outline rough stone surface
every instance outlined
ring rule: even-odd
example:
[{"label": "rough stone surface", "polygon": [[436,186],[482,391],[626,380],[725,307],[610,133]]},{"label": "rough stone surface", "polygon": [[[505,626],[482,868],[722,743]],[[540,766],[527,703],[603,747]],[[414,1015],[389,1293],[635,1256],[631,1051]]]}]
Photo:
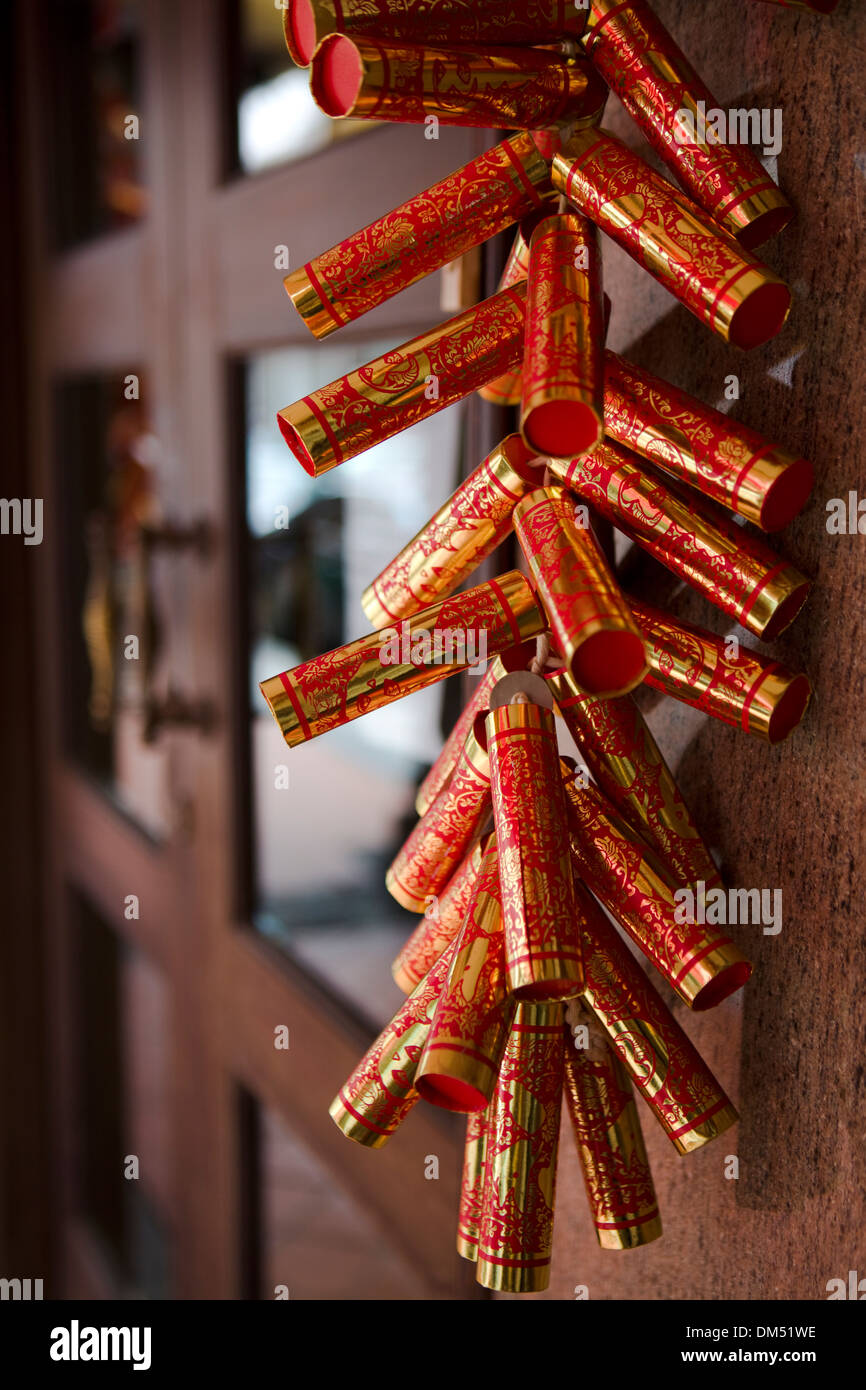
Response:
[{"label": "rough stone surface", "polygon": [[[571,1132],[563,1128],[553,1276],[547,1298],[570,1299],[585,1284],[591,1299],[826,1299],[828,1279],[866,1270],[864,1127],[866,1044],[864,1016],[864,619],[866,536],[828,535],[825,502],[855,489],[866,497],[863,460],[866,414],[862,252],[857,248],[866,197],[866,136],[862,122],[866,16],[853,0],[844,0],[834,17],[813,18],[754,0],[658,0],[657,10],[723,106],[782,107],[785,137],[777,177],[798,210],[796,223],[759,253],[791,284],[796,298],[789,322],[774,342],[748,355],[724,346],[617,249],[606,247],[606,288],[614,303],[610,345],[713,405],[722,402],[726,374],[738,374],[741,394],[731,411],[767,436],[813,459],[818,479],[811,504],[775,543],[815,581],[814,593],[797,622],[771,649],[743,638],[811,676],[815,695],[803,726],[776,750],[662,697],[646,702],[651,723],[730,885],[783,888],[784,926],[777,937],[745,925],[730,932],[756,961],[755,975],[740,997],[701,1017],[676,1004],[675,1012],[741,1110],[740,1125],[695,1155],[679,1157],[642,1104],[641,1114],[663,1216],[664,1236],[646,1249],[622,1254],[599,1251],[591,1230]],[[630,588],[719,633],[732,630],[723,615],[644,559],[627,575]],[[613,99],[607,125],[645,153],[647,147]],[[739,1180],[723,1175],[728,1154],[739,1157]]]}]

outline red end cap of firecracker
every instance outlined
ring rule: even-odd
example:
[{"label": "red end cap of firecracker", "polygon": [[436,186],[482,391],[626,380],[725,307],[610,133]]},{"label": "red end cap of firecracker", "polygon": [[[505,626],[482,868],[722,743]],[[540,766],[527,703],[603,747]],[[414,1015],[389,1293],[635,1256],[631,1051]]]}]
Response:
[{"label": "red end cap of firecracker", "polygon": [[736,311],[731,321],[729,330],[730,342],[744,350],[759,347],[774,337],[782,328],[791,305],[791,293],[786,285],[779,283],[766,283],[759,286],[747,297]]},{"label": "red end cap of firecracker", "polygon": [[309,452],[305,446],[298,431],[278,413],[277,420],[280,431],[286,443],[294,456],[304,469],[311,476],[316,476],[315,464]]},{"label": "red end cap of firecracker", "polygon": [[599,440],[599,418],[588,404],[579,401],[551,400],[534,407],[523,423],[523,430],[532,447],[542,456],[569,457],[589,452]]},{"label": "red end cap of firecracker", "polygon": [[791,221],[793,213],[791,207],[783,206],[768,209],[736,234],[736,239],[746,250],[754,250],[770,240],[785,228]]},{"label": "red end cap of firecracker", "polygon": [[442,1073],[428,1072],[422,1077],[417,1077],[417,1089],[423,1100],[435,1106],[459,1113],[469,1114],[483,1110],[487,1106],[489,1098],[478,1087],[456,1077]]},{"label": "red end cap of firecracker", "polygon": [[811,686],[807,675],[801,674],[794,678],[777,703],[770,717],[768,740],[772,745],[783,741],[801,722],[811,695]]},{"label": "red end cap of firecracker", "polygon": [[355,44],[344,35],[334,34],[324,39],[318,50],[312,78],[314,99],[324,112],[334,118],[344,117],[354,107],[363,76],[361,57]]},{"label": "red end cap of firecracker", "polygon": [[299,66],[305,67],[310,64],[316,45],[316,24],[312,6],[309,0],[288,0],[288,6],[285,12],[284,27],[287,45],[293,58]]},{"label": "red end cap of firecracker", "polygon": [[761,509],[760,524],[763,529],[770,532],[782,529],[800,513],[807,501],[814,485],[814,470],[812,464],[804,458],[798,458],[779,474],[766,493]]},{"label": "red end cap of firecracker", "polygon": [[624,630],[602,630],[589,637],[577,648],[571,664],[571,672],[579,687],[589,694],[613,690],[625,690],[639,682],[646,668],[646,654],[643,640],[635,633]]}]

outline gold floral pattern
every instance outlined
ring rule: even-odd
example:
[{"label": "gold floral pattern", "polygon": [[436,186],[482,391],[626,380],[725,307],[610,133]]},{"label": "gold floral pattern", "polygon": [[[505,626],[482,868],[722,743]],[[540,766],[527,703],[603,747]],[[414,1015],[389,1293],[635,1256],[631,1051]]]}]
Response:
[{"label": "gold floral pattern", "polygon": [[656,1196],[632,1089],[626,1071],[593,1019],[593,1028],[601,1036],[592,1036],[590,1048],[574,1047],[566,1030],[564,1091],[566,1107],[572,1123],[588,1200],[599,1244],[608,1249],[631,1249],[650,1243],[661,1235],[661,1224]]},{"label": "gold floral pattern", "polygon": [[693,1008],[706,1007],[701,998],[705,990],[714,1004],[743,986],[753,969],[729,938],[702,923],[678,920],[673,890],[658,859],[639,834],[602,797],[595,787],[581,787],[569,771],[566,783],[572,835],[571,844],[578,873],[679,996]]},{"label": "gold floral pattern", "polygon": [[530,133],[518,133],[287,275],[283,283],[292,303],[312,333],[321,339],[347,324],[541,206],[551,191],[548,166]]},{"label": "gold floral pattern", "polygon": [[758,536],[748,533],[711,503],[688,495],[641,466],[635,456],[621,446],[607,441],[590,454],[563,464],[551,460],[551,468],[564,483],[666,567],[755,635],[771,640],[791,622],[808,596],[810,583],[794,566],[783,560]]},{"label": "gold floral pattern", "polygon": [[774,233],[793,217],[793,210],[748,146],[735,146],[699,138],[683,142],[676,139],[676,115],[685,109],[694,115],[701,101],[709,111],[719,104],[645,0],[592,0],[588,30],[583,41],[592,61],[643,132],[649,143],[691,197],[734,236],[747,235],[751,246],[766,238],[755,229],[758,221],[772,209]]},{"label": "gold floral pattern", "polygon": [[497,840],[508,987],[526,997],[543,999],[578,994],[582,981],[581,949],[575,918],[566,805],[559,768],[553,714],[532,704],[511,704],[492,710],[486,719],[494,816]]},{"label": "gold floral pattern", "polygon": [[739,644],[734,652],[723,637],[671,617],[635,600],[630,601],[632,610],[645,639],[650,666],[646,683],[735,727],[773,743],[787,736],[800,723],[811,695],[811,684],[804,674],[791,672],[779,663]]},{"label": "gold floral pattern", "polygon": [[561,1005],[523,1002],[518,1005],[489,1111],[480,1226],[477,1245],[478,1281],[487,1288],[516,1292],[537,1291],[548,1287],[553,1231],[556,1166],[562,1097],[564,1044]]},{"label": "gold floral pattern", "polygon": [[[591,219],[713,331],[742,346],[756,347],[779,332],[790,308],[790,293],[782,281],[718,226],[690,199],[671,185],[617,139],[605,131],[579,130],[568,144],[567,153],[553,157],[552,182],[583,214]],[[771,302],[745,335],[737,322],[740,310],[756,291],[775,286]]]},{"label": "gold floral pattern", "polygon": [[710,1141],[736,1121],[737,1111],[634,958],[581,884],[577,893],[583,923],[586,969],[585,999],[604,1028],[641,1098],[650,1107],[678,1152],[685,1153]]},{"label": "gold floral pattern", "polygon": [[[762,438],[757,432],[609,351],[605,355],[604,419],[607,436],[632,450],[730,510],[767,529],[777,529],[788,523],[803,505],[813,482],[813,468],[807,461]],[[799,474],[787,505],[781,511],[776,488],[771,522],[767,505],[769,493],[780,480],[789,485],[793,468]]]}]

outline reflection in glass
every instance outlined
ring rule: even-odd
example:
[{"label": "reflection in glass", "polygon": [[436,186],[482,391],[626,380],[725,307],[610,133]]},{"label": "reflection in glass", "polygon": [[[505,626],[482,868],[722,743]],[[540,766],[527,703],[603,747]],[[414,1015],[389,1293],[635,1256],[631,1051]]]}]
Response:
[{"label": "reflection in glass", "polygon": [[239,0],[237,22],[239,26],[236,107],[237,135],[237,165],[243,173],[253,173],[280,163],[305,157],[337,141],[371,127],[372,122],[347,120],[334,121],[321,112],[314,102],[309,89],[309,70],[295,67],[286,47],[283,35],[281,9],[270,0]]},{"label": "reflection in glass", "polygon": [[57,389],[58,513],[65,520],[61,535],[62,599],[64,610],[66,697],[64,702],[65,738],[69,753],[152,835],[162,836],[170,816],[165,757],[161,750],[143,745],[145,696],[163,655],[163,642],[142,530],[158,522],[160,450],[150,427],[146,383],[138,373],[122,376],[95,375],[66,380]]},{"label": "reflection in glass", "polygon": [[146,213],[147,199],[143,178],[143,153],[146,137],[146,122],[141,103],[141,0],[67,0],[51,6],[46,34],[51,77],[48,96],[53,114],[49,154],[52,162],[48,202],[57,244],[62,247],[132,224]]},{"label": "reflection in glass", "polygon": [[273,933],[366,1017],[378,1022],[400,1001],[388,966],[413,922],[384,889],[384,872],[414,820],[413,797],[419,779],[440,748],[444,682],[290,750],[285,747],[257,687],[259,681],[370,630],[359,601],[363,589],[454,489],[458,474],[459,407],[453,407],[317,479],[310,478],[289,454],[275,424],[279,407],[387,350],[393,344],[366,340],[266,352],[249,360],[246,378],[246,465],[250,584],[250,682],[254,827],[254,905],[259,929]]}]

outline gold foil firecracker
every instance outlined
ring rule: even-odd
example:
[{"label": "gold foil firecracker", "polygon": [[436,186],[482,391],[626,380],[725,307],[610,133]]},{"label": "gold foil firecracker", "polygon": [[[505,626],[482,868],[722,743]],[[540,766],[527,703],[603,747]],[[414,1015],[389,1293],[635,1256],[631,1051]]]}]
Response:
[{"label": "gold foil firecracker", "polygon": [[361,598],[364,611],[374,628],[383,628],[452,593],[510,532],[513,507],[528,491],[537,486],[543,474],[517,433],[502,441],[368,587]]},{"label": "gold foil firecracker", "polygon": [[511,703],[491,710],[486,722],[494,817],[498,851],[508,988],[524,998],[547,999],[579,994],[582,983],[580,940],[575,921],[567,810],[558,760],[553,712],[533,703]]},{"label": "gold foil firecracker", "polygon": [[[524,281],[528,278],[531,229],[528,222],[518,228],[508,257],[497,286],[498,293],[520,281]],[[490,404],[509,407],[519,405],[521,400],[523,375],[521,362],[520,366],[485,386],[479,388],[478,395]],[[540,132],[533,132],[536,142]]]},{"label": "gold foil firecracker", "polygon": [[553,486],[530,491],[518,504],[513,513],[513,526],[530,572],[530,578],[548,618],[558,650],[580,689],[605,697],[623,693],[640,683],[648,668],[642,640],[627,603],[591,530],[578,522],[573,496],[563,487]]},{"label": "gold foil firecracker", "polygon": [[645,0],[592,0],[584,43],[587,53],[663,162],[689,195],[717,222],[750,249],[759,246],[789,223],[794,211],[747,144],[735,145],[719,140],[715,127],[707,128],[706,113],[717,110],[719,104]]},{"label": "gold foil firecracker", "polygon": [[520,282],[282,409],[276,419],[288,448],[309,474],[318,476],[452,404],[508,370],[516,368],[522,359],[526,285]]},{"label": "gold foil firecracker", "polygon": [[432,3],[408,3],[404,0],[285,0],[283,7],[284,32],[289,52],[297,66],[307,67],[319,43],[332,33],[431,44],[532,45],[553,42],[565,36],[578,37],[583,31],[587,16],[586,9],[567,0],[509,0],[507,7],[489,0],[436,0]]},{"label": "gold foil firecracker", "polygon": [[477,1246],[477,1279],[484,1287],[507,1292],[533,1292],[548,1288],[553,1229],[557,1154],[562,1098],[564,1041],[562,1004],[519,1002],[489,1110],[481,1215]]},{"label": "gold foil firecracker", "polygon": [[481,722],[480,737],[471,729],[450,780],[413,829],[386,872],[386,886],[390,894],[407,910],[423,913],[432,898],[444,890],[490,813],[490,765],[484,739],[484,715],[482,711],[476,718]]},{"label": "gold foil firecracker", "polygon": [[433,896],[425,909],[424,919],[413,932],[392,964],[392,974],[397,985],[407,994],[412,991],[459,933],[472,899],[486,841],[478,840],[466,854],[441,893]]},{"label": "gold foil firecracker", "polygon": [[456,947],[456,940],[443,954],[405,1002],[362,1059],[331,1104],[329,1113],[336,1124],[347,1137],[366,1147],[380,1148],[402,1122],[419,1098],[414,1082],[416,1070],[431,1023],[436,1004],[447,977]]},{"label": "gold foil firecracker", "polygon": [[603,433],[604,321],[598,236],[595,226],[577,213],[560,213],[541,219],[531,233],[520,427],[526,445],[539,455],[565,457],[591,451]]},{"label": "gold foil firecracker", "polygon": [[741,349],[755,348],[773,338],[785,322],[792,301],[789,287],[709,218],[694,202],[663,179],[639,157],[606,131],[577,131],[568,144],[568,153],[553,157],[552,184],[712,330]]},{"label": "gold foil firecracker", "polygon": [[[501,406],[515,406],[521,404],[523,392],[523,371],[522,366],[515,371],[509,372],[488,385],[479,389],[478,395],[489,403]],[[528,270],[528,247],[519,233],[502,278],[503,282],[512,269],[520,273],[513,273],[509,283],[514,283],[518,279],[526,278]],[[603,293],[604,332],[606,336],[611,310],[611,302],[607,294]],[[515,252],[519,252],[525,246],[526,259],[525,266],[520,259],[514,260]],[[506,287],[500,282],[499,289]]]},{"label": "gold foil firecracker", "polygon": [[584,57],[566,59],[553,52],[529,48],[427,47],[421,44],[385,43],[374,37],[351,39],[343,35],[331,35],[322,41],[311,60],[311,90],[316,104],[329,116],[423,124],[431,116],[444,125],[530,130],[566,119],[578,126],[596,121],[607,97],[607,87]]},{"label": "gold foil firecracker", "polygon": [[577,1046],[566,1027],[564,1095],[573,1129],[591,1213],[600,1247],[625,1251],[648,1244],[662,1235],[658,1205],[630,1079],[593,1014],[585,1007],[575,1018],[588,1033],[588,1046]]},{"label": "gold foil firecracker", "polygon": [[584,946],[586,961],[586,985],[583,997],[604,1028],[640,1097],[650,1108],[679,1153],[684,1154],[706,1144],[729,1128],[739,1118],[733,1105],[636,961],[580,882],[576,886],[577,900],[584,924]]},{"label": "gold foil firecracker", "polygon": [[[532,234],[539,222],[552,214],[556,205],[548,173],[548,182],[551,197],[540,205],[541,207],[524,216],[517,227],[510,251],[497,285],[499,291],[528,278],[530,262],[530,246]],[[530,138],[536,138],[536,133]]]},{"label": "gold foil firecracker", "polygon": [[745,984],[753,968],[732,941],[711,925],[683,919],[690,915],[681,909],[659,859],[642,838],[606,801],[594,787],[580,785],[570,772],[566,780],[572,834],[571,843],[577,872],[674,990],[696,1012],[714,1007]]},{"label": "gold foil firecracker", "polygon": [[815,481],[812,463],[763,438],[755,431],[611,352],[605,354],[605,431],[612,440],[635,451],[711,499],[768,531],[776,531],[790,522],[803,508]]},{"label": "gold foil firecracker", "polygon": [[552,191],[547,164],[529,133],[517,133],[286,276],[283,283],[296,310],[315,337],[322,338],[340,328],[540,207]]},{"label": "gold foil firecracker", "polygon": [[489,1121],[489,1109],[471,1112],[467,1116],[467,1122],[458,1216],[457,1239],[457,1251],[464,1258],[473,1262],[477,1260],[479,1227],[481,1217],[484,1169]]},{"label": "gold foil firecracker", "polygon": [[532,133],[539,151],[547,161],[552,161],[555,154],[562,152],[564,147],[563,128],[559,126],[553,126],[545,129],[536,129]]},{"label": "gold foil firecracker", "polygon": [[564,464],[552,459],[549,465],[557,477],[649,554],[743,626],[767,642],[776,638],[794,619],[808,596],[810,583],[793,565],[783,560],[759,537],[748,533],[712,503],[689,496],[679,483],[663,481],[623,447],[606,441],[591,454]]},{"label": "gold foil firecracker", "polygon": [[470,907],[461,931],[448,978],[442,989],[416,1074],[415,1086],[424,1099],[443,1108],[461,1112],[483,1110],[492,1096],[514,1011],[515,997],[507,995],[498,862],[495,842],[491,841],[486,850]]},{"label": "gold foil firecracker", "polygon": [[418,789],[415,803],[418,814],[423,815],[452,775],[455,764],[478,713],[487,708],[493,688],[510,672],[528,668],[536,653],[536,643],[526,642],[502,652],[491,660],[484,675],[478,678],[475,691],[461,712],[439,755]]},{"label": "gold foil firecracker", "polygon": [[260,687],[288,746],[295,746],[469,667],[485,657],[495,656],[544,630],[545,622],[536,605],[528,582],[515,570],[426,608],[396,628],[374,632],[262,682]]},{"label": "gold foil firecracker", "polygon": [[522,392],[522,369],[518,368],[497,378],[486,386],[479,388],[478,395],[489,404],[502,407],[509,407],[519,405]]},{"label": "gold foil firecracker", "polygon": [[661,612],[631,598],[629,602],[645,640],[650,667],[645,683],[734,727],[775,744],[783,740],[800,724],[811,696],[811,685],[807,675],[790,671],[780,664],[738,643],[735,651],[725,638]]},{"label": "gold foil firecracker", "polygon": [[580,692],[567,672],[563,669],[546,675],[558,709],[593,778],[610,803],[656,851],[673,886],[695,885],[699,880],[712,887],[720,883],[718,871],[650,729],[632,697],[601,700]]}]

